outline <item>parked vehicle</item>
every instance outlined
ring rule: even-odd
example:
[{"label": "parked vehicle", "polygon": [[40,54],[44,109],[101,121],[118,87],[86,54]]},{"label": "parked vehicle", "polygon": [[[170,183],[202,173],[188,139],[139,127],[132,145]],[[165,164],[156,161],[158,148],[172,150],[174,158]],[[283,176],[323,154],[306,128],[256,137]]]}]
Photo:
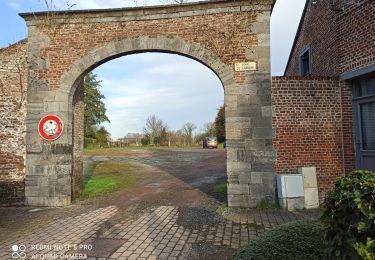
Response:
[{"label": "parked vehicle", "polygon": [[216,149],[218,145],[217,138],[215,137],[205,137],[203,140],[203,149],[208,148],[214,148]]}]

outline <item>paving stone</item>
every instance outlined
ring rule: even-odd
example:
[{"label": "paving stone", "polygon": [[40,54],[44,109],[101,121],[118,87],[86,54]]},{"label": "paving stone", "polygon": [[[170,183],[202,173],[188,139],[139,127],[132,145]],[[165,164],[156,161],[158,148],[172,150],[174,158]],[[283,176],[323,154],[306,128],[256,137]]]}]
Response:
[{"label": "paving stone", "polygon": [[[290,213],[281,211],[270,211],[248,210],[237,212],[230,212],[234,219],[245,219],[249,224],[243,224],[244,220],[237,223],[230,221],[219,223],[212,226],[206,225],[201,228],[193,230],[177,225],[178,213],[178,208],[171,206],[163,206],[155,209],[153,212],[144,214],[141,218],[133,220],[126,220],[115,225],[104,232],[99,238],[107,238],[120,234],[121,240],[125,233],[124,229],[128,230],[124,237],[129,237],[108,259],[170,259],[179,258],[183,259],[184,252],[188,252],[197,241],[213,243],[216,246],[228,246],[235,249],[245,245],[267,229],[282,223],[299,218]],[[70,218],[57,220],[39,231],[26,236],[22,233],[16,232],[8,237],[3,245],[0,245],[0,252],[8,252],[9,248],[5,248],[4,245],[19,243],[26,244],[36,243],[41,244],[61,243],[70,244],[74,243],[78,244],[96,237],[96,233],[104,222],[114,215],[117,209],[114,207],[108,207]],[[0,253],[0,259],[6,259],[8,255]],[[257,226],[250,224],[252,220],[261,225]],[[159,230],[156,231],[155,224],[158,223]]]},{"label": "paving stone", "polygon": [[160,259],[169,259],[168,256],[169,258],[169,253],[161,253],[159,256]]},{"label": "paving stone", "polygon": [[138,254],[133,254],[129,256],[128,259],[131,260],[136,260],[140,257],[139,256]]},{"label": "paving stone", "polygon": [[151,252],[144,252],[139,256],[142,257],[147,258],[150,254],[151,256]]},{"label": "paving stone", "polygon": [[128,250],[128,251],[123,252],[122,255],[123,256],[127,257],[131,255],[132,253],[133,255],[133,251]]}]

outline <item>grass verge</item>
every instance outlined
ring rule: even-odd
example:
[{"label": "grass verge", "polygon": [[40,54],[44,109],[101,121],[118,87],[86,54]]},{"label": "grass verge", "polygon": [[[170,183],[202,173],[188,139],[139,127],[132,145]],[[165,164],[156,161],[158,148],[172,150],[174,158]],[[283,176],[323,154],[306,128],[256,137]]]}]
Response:
[{"label": "grass verge", "polygon": [[135,164],[126,162],[108,161],[103,161],[105,162],[100,162],[93,166],[89,173],[85,175],[84,183],[84,187],[81,196],[82,199],[90,198],[114,192],[120,190],[128,190],[136,185],[138,178],[136,174],[136,170],[139,169],[139,166]]},{"label": "grass verge", "polygon": [[213,190],[214,192],[219,194],[222,195],[227,195],[227,183],[220,183],[222,184],[218,184],[214,186]]},{"label": "grass verge", "polygon": [[165,146],[136,146],[122,147],[100,148],[95,147],[95,148],[91,147],[89,148],[84,148],[84,154],[88,156],[96,156],[115,155],[119,155],[128,154],[129,152],[140,151],[148,151],[169,150],[174,150],[178,149],[185,150],[191,150],[199,148],[201,148],[201,146],[195,145],[191,146],[184,146],[186,147],[178,146],[173,146],[169,147]]},{"label": "grass verge", "polygon": [[256,206],[257,209],[280,209],[280,204],[279,206],[278,202],[269,202],[265,200],[262,200],[258,202]]},{"label": "grass verge", "polygon": [[132,150],[141,150],[145,148],[141,147],[127,147],[119,148],[121,147],[117,147],[113,148],[84,148],[84,154],[87,155],[91,156],[100,155],[120,155],[124,153],[127,153]]},{"label": "grass verge", "polygon": [[225,148],[224,145],[226,143],[223,142],[221,143],[219,143],[218,146],[219,149],[224,149]]}]

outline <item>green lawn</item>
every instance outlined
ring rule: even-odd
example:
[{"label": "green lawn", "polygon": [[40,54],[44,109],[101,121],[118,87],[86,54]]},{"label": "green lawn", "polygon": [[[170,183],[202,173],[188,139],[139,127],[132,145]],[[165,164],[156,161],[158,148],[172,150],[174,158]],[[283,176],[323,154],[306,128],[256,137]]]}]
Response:
[{"label": "green lawn", "polygon": [[128,152],[136,150],[142,151],[143,150],[155,150],[176,149],[181,149],[185,150],[192,149],[200,148],[202,147],[198,145],[195,145],[191,146],[185,146],[187,147],[175,146],[170,147],[164,146],[142,146],[134,147],[136,146],[124,147],[103,148],[84,148],[84,154],[90,156],[111,155],[121,155]]},{"label": "green lawn", "polygon": [[137,184],[138,178],[136,174],[136,170],[140,167],[136,164],[126,162],[108,161],[100,162],[93,166],[91,170],[84,177],[84,187],[80,198],[90,198],[106,194],[120,190],[128,190],[133,187]]},{"label": "green lawn", "polygon": [[223,149],[224,149],[224,142],[218,144],[218,148]]},{"label": "green lawn", "polygon": [[93,156],[96,155],[120,155],[125,152],[129,152],[131,150],[142,150],[146,148],[147,147],[121,147],[123,148],[117,147],[113,147],[115,148],[84,148],[84,154],[87,155]]},{"label": "green lawn", "polygon": [[215,185],[213,189],[215,193],[217,193],[223,195],[227,195],[227,183],[225,183],[227,182]]}]

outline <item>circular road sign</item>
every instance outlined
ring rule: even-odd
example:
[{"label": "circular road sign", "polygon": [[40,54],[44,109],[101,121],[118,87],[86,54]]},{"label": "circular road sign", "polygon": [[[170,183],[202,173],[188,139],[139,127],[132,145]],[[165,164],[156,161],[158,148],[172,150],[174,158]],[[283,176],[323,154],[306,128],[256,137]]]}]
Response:
[{"label": "circular road sign", "polygon": [[44,139],[50,141],[52,141],[58,139],[61,135],[63,131],[63,123],[61,119],[58,116],[54,115],[46,115],[39,121],[38,128],[39,135]]}]

